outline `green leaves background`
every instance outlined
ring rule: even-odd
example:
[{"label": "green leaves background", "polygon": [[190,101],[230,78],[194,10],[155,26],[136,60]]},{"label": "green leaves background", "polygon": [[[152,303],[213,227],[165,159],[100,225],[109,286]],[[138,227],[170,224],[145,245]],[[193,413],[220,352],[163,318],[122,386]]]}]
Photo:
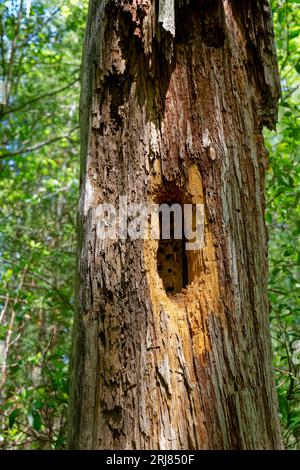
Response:
[{"label": "green leaves background", "polygon": [[300,90],[300,1],[271,1],[273,14],[282,92],[279,111],[279,120],[276,133],[265,132],[266,142],[270,155],[270,162],[267,174],[267,222],[269,230],[269,264],[270,276],[269,287],[271,331],[273,339],[274,363],[284,441],[287,448],[300,448],[300,321],[299,277],[300,255],[300,243],[299,239],[300,229],[300,172],[299,168],[300,148],[300,114],[299,110]]},{"label": "green leaves background", "polygon": [[74,298],[75,226],[79,171],[79,145],[78,122],[79,79],[83,36],[87,5],[87,1],[31,1],[30,13],[26,16],[25,2],[15,1],[0,2],[0,73],[8,85],[8,105],[0,107],[0,304],[0,376],[0,445],[4,448],[63,448],[65,443],[68,396],[68,374]]}]

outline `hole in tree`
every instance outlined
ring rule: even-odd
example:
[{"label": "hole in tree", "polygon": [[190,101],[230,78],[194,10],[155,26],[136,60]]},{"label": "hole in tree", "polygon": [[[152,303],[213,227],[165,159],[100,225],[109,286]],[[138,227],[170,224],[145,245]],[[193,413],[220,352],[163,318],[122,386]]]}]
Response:
[{"label": "hole in tree", "polygon": [[181,239],[178,239],[178,233],[176,234],[175,220],[173,210],[170,210],[170,224],[168,236],[166,239],[166,232],[163,231],[163,218],[161,212],[159,215],[159,225],[160,233],[159,244],[157,252],[157,266],[158,272],[163,282],[165,290],[168,295],[173,295],[179,292],[188,285],[188,262],[185,247],[184,227],[183,212],[183,206],[176,200],[171,202],[161,201],[159,202],[160,204],[165,203],[170,207],[174,204],[181,205]]}]

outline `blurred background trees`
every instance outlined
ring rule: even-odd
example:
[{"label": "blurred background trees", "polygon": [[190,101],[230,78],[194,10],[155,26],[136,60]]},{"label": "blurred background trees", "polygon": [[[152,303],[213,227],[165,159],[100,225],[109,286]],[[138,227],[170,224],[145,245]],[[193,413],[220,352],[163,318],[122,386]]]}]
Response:
[{"label": "blurred background trees", "polygon": [[300,260],[300,209],[299,205],[300,195],[300,170],[299,166],[300,148],[300,113],[299,109],[300,95],[300,1],[288,1],[272,0],[272,6],[282,91],[277,132],[266,132],[266,144],[271,156],[267,178],[267,213],[266,217],[269,233],[269,262],[270,278],[269,287],[271,331],[273,337],[274,363],[284,441],[287,448],[300,448],[300,300],[299,296],[300,278],[299,274]]},{"label": "blurred background trees", "polygon": [[[68,393],[68,373],[73,311],[76,236],[75,232],[79,161],[78,106],[81,51],[88,0],[0,0],[0,79],[6,83],[7,104],[0,105],[0,372],[0,447],[8,449],[59,449],[65,446]],[[282,91],[277,132],[266,132],[266,141],[270,154],[270,163],[267,175],[267,223],[269,228],[270,272],[270,322],[273,340],[275,372],[284,440],[287,448],[300,448],[300,337],[299,294],[300,172],[298,163],[300,152],[299,111],[300,83],[300,1],[274,0],[270,3],[273,9]]]},{"label": "blurred background trees", "polygon": [[0,447],[11,448],[57,448],[64,446],[68,397],[68,374],[73,308],[75,248],[76,241],[75,228],[79,163],[78,107],[80,62],[87,2],[78,0],[62,1],[8,1],[0,2],[0,76],[6,83],[8,105],[2,105],[0,111],[0,276],[1,280],[0,295],[0,389]]}]

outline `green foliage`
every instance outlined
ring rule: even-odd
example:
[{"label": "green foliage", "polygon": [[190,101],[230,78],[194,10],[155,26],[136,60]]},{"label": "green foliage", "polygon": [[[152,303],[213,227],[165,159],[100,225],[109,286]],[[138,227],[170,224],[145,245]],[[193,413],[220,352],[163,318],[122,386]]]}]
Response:
[{"label": "green foliage", "polygon": [[9,1],[0,4],[0,77],[6,80],[8,100],[7,105],[0,107],[0,198],[2,202],[0,210],[0,365],[1,370],[0,429],[0,446],[7,448],[63,448],[65,443],[68,396],[68,372],[74,297],[75,232],[79,161],[78,110],[80,62],[87,2],[79,0],[65,1],[31,1],[30,12],[26,15],[25,2]]},{"label": "green foliage", "polygon": [[[7,82],[8,105],[0,107],[0,273],[0,447],[10,449],[60,449],[65,447],[70,342],[74,300],[75,242],[75,223],[79,162],[77,107],[79,91],[79,73],[84,24],[86,16],[87,0],[52,1],[32,0],[30,11],[26,14],[25,2],[9,0],[0,3],[0,77]],[[298,165],[300,136],[299,128],[300,42],[300,16],[299,1],[272,0],[282,90],[277,133],[266,132],[267,145],[270,152],[270,165],[267,177],[267,222],[269,227],[271,328],[274,344],[274,363],[284,439],[287,448],[300,448],[300,403],[299,369],[300,365],[299,268],[300,261],[299,246],[300,223],[299,218],[300,178]]]},{"label": "green foliage", "polygon": [[300,88],[300,16],[299,1],[271,1],[273,8],[278,59],[281,78],[282,95],[279,112],[279,121],[276,133],[267,133],[267,144],[270,154],[270,164],[267,176],[267,221],[269,229],[269,264],[270,274],[269,293],[271,308],[271,329],[273,340],[275,371],[284,441],[287,448],[300,448],[300,314],[299,286],[300,246],[299,240],[300,228],[300,173],[299,168],[300,146],[299,110]]}]

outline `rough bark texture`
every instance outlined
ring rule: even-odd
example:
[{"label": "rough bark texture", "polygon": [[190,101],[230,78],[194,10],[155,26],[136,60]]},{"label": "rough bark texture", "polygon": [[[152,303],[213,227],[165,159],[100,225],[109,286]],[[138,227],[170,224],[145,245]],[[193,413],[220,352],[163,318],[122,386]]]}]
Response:
[{"label": "rough bark texture", "polygon": [[[70,448],[82,449],[280,449],[281,442],[273,377],[268,315],[267,284],[267,237],[264,219],[264,177],[267,159],[262,136],[263,125],[274,128],[279,90],[270,10],[267,0],[205,0],[175,1],[175,12],[166,18],[159,18],[158,9],[174,2],[146,0],[91,0],[84,51],[81,108],[82,151],[81,160],[81,194],[79,208],[79,237],[77,306],[74,333],[69,440]],[[128,196],[128,202],[141,203],[155,201],[205,203],[205,247],[201,250],[187,253],[188,284],[181,293],[171,296],[167,294],[157,268],[158,241],[98,240],[96,209],[101,201],[118,206],[118,195]]]}]

